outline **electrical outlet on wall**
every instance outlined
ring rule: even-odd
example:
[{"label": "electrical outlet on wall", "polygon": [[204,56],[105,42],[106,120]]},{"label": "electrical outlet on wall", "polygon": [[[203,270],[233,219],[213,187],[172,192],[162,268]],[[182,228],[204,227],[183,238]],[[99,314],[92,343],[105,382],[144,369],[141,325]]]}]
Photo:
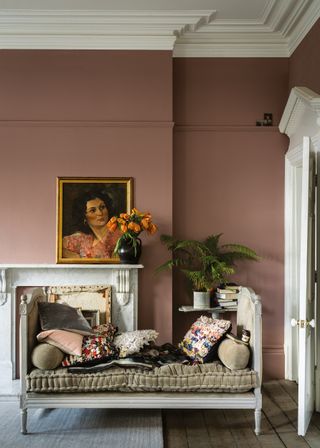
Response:
[{"label": "electrical outlet on wall", "polygon": [[272,126],[273,122],[273,114],[271,113],[264,113],[264,125],[267,126]]},{"label": "electrical outlet on wall", "polygon": [[264,113],[264,119],[262,120],[257,120],[256,122],[256,126],[272,126],[273,124],[273,114],[271,113]]}]

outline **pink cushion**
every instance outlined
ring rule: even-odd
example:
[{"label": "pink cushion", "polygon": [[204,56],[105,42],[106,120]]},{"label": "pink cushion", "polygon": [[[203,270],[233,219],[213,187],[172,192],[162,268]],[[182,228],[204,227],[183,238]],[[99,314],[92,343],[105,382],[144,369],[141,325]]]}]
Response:
[{"label": "pink cushion", "polygon": [[80,356],[82,352],[82,345],[83,335],[69,331],[56,329],[54,330],[48,330],[40,332],[37,336],[38,342],[45,342],[52,345],[58,347],[62,351],[68,354],[72,355],[76,355]]},{"label": "pink cushion", "polygon": [[62,362],[62,366],[66,367],[69,366],[94,365],[104,360],[107,360],[117,355],[118,351],[112,342],[117,328],[110,323],[100,325],[93,327],[94,335],[92,336],[83,336],[81,356],[66,356]]}]

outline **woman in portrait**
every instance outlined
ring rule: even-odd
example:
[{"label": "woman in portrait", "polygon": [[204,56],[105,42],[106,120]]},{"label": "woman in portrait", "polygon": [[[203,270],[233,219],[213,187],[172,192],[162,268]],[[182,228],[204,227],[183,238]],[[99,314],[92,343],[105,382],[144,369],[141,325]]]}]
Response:
[{"label": "woman in portrait", "polygon": [[117,240],[122,235],[120,231],[114,232],[110,232],[107,227],[107,223],[112,212],[109,198],[100,192],[93,192],[85,194],[74,202],[73,213],[73,217],[77,225],[78,230],[70,235],[63,237],[63,258],[113,258],[113,253]]}]

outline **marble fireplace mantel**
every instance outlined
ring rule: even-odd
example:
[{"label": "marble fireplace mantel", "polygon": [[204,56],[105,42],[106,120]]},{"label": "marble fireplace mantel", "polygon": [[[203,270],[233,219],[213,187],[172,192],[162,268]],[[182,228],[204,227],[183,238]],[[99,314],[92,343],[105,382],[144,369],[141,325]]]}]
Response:
[{"label": "marble fireplace mantel", "polygon": [[2,343],[3,351],[0,363],[0,372],[1,382],[10,381],[15,378],[16,341],[17,325],[16,319],[17,308],[16,288],[21,287],[38,287],[70,285],[112,285],[112,315],[115,320],[120,323],[120,331],[136,329],[138,316],[138,272],[144,265],[103,264],[0,264],[0,336]]}]

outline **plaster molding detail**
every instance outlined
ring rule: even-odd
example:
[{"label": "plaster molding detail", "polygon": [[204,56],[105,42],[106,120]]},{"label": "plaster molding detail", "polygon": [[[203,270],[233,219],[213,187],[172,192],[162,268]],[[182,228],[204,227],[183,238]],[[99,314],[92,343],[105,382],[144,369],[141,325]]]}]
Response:
[{"label": "plaster molding detail", "polygon": [[[315,150],[317,151],[315,152],[320,152],[320,130],[319,133],[312,137],[311,139],[312,145],[313,145]],[[318,125],[319,126],[320,126],[319,122]]]},{"label": "plaster molding detail", "polygon": [[305,87],[294,87],[291,91],[285,108],[281,119],[279,124],[279,128],[280,132],[284,133],[290,137],[296,130],[302,118],[306,112],[308,110],[316,114],[315,124],[320,127],[320,96],[311,90]]},{"label": "plaster molding detail", "polygon": [[177,37],[188,31],[195,31],[212,20],[215,14],[214,10],[152,11],[130,11],[76,10],[72,11],[62,10],[1,10],[0,15],[0,48],[5,49],[97,49],[120,50],[124,49],[135,50],[172,50]]},{"label": "plaster molding detail", "polygon": [[283,20],[288,12],[288,9],[290,5],[288,2],[280,2],[276,0],[270,0],[266,7],[264,12],[262,16],[262,23],[270,27],[270,29],[275,30],[280,27],[280,21]]},{"label": "plaster molding detail", "polygon": [[301,167],[302,165],[302,143],[294,147],[287,151],[286,156],[286,161],[292,166],[297,167]]},{"label": "plaster molding detail", "polygon": [[9,295],[7,292],[6,270],[6,269],[1,268],[3,269],[0,269],[0,306],[6,305]]},{"label": "plaster molding detail", "polygon": [[270,0],[260,18],[256,20],[221,20],[217,19],[204,26],[196,33],[186,33],[178,38],[174,50],[174,57],[289,57],[294,51],[320,16],[320,2],[313,0],[302,0],[280,1]]},{"label": "plaster molding detail", "polygon": [[275,29],[280,29],[284,37],[285,36],[289,36],[291,31],[293,30],[300,18],[302,18],[303,12],[307,12],[307,7],[311,5],[312,0],[292,0],[291,2],[287,2],[283,3],[284,7],[283,15],[278,20],[274,25]]},{"label": "plaster molding detail", "polygon": [[258,32],[244,34],[239,32],[228,36],[216,33],[214,37],[214,44],[211,37],[207,37],[202,34],[196,34],[192,36],[189,34],[184,35],[181,39],[177,39],[173,52],[173,57],[282,57],[289,57],[287,43],[280,37],[271,33],[262,34]]},{"label": "plaster molding detail", "polygon": [[130,300],[130,271],[127,269],[123,270],[120,270],[116,271],[116,292],[118,301],[120,305],[124,306],[128,304]]},{"label": "plaster molding detail", "polygon": [[311,29],[320,16],[320,1],[305,0],[301,2],[301,9],[297,12],[294,23],[291,23],[291,26],[289,30],[284,30],[284,34],[288,39],[288,45],[289,55],[291,56],[303,39]]},{"label": "plaster molding detail", "polygon": [[268,0],[258,17],[251,19],[219,19],[219,11],[213,10],[80,10],[0,9],[0,49],[59,49],[70,50],[74,49],[101,50],[173,50],[173,57],[289,57],[294,51],[320,16],[320,0]]}]

